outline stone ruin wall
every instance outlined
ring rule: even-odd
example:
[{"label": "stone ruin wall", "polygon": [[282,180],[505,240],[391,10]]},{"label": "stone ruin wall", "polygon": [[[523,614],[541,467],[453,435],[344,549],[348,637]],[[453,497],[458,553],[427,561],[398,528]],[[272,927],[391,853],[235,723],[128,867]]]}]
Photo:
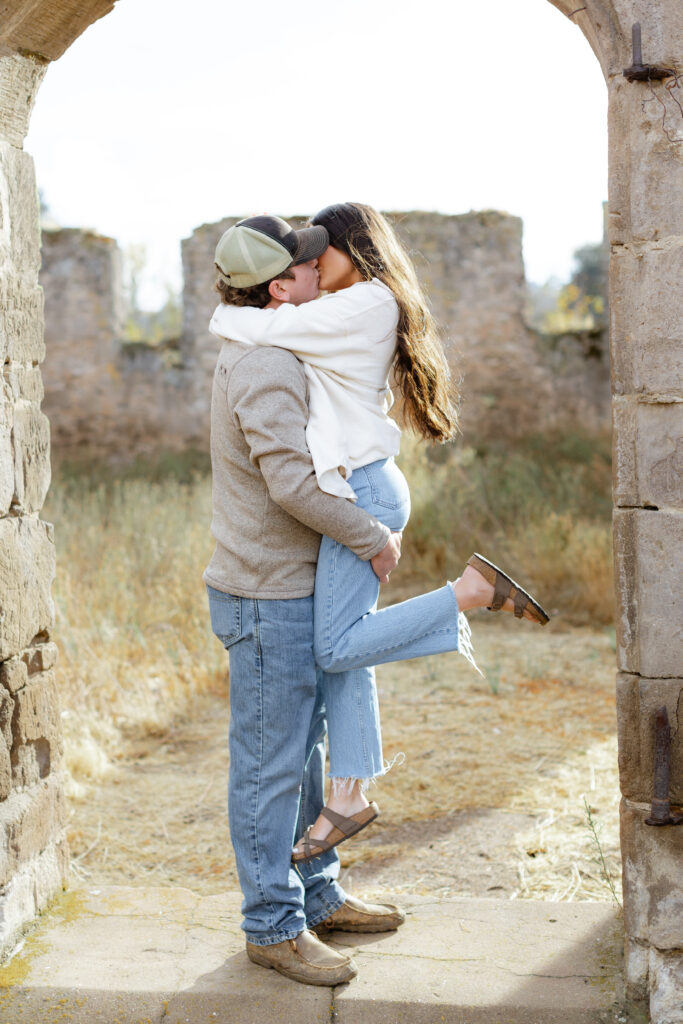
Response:
[{"label": "stone ruin wall", "polygon": [[[53,449],[70,456],[81,451],[122,457],[187,447],[208,448],[210,383],[219,345],[206,328],[215,304],[213,254],[218,237],[237,218],[199,227],[182,245],[184,282],[182,335],[178,352],[168,347],[122,343],[123,327],[120,252],[113,240],[75,229],[43,232],[41,281],[45,295],[47,353],[43,370],[46,395],[44,407],[51,423]],[[500,435],[508,436],[570,423],[592,431],[609,427],[609,363],[603,337],[587,358],[583,336],[552,338],[535,334],[524,323],[525,286],[521,242],[522,223],[518,218],[491,211],[452,216],[416,212],[392,216],[413,258],[443,332],[449,360],[456,376],[464,376],[462,423],[465,441]]]},{"label": "stone ruin wall", "polygon": [[187,403],[192,386],[192,369],[182,370],[173,365],[172,352],[162,346],[122,343],[124,320],[120,251],[114,240],[77,229],[43,231],[41,281],[45,298],[46,320],[46,356],[42,371],[46,395],[44,408],[50,420],[53,450],[73,456],[84,449],[89,456],[112,455],[121,458],[163,450],[175,450],[204,441],[204,433],[193,431]]},{"label": "stone ruin wall", "polygon": [[2,396],[0,403],[0,895],[0,949],[4,949],[20,930],[49,900],[66,879],[68,856],[65,837],[65,804],[59,771],[62,748],[60,719],[54,672],[57,648],[50,638],[54,620],[51,587],[55,572],[55,551],[52,528],[39,515],[50,482],[49,423],[40,406],[43,395],[40,366],[44,357],[42,292],[39,285],[40,249],[39,213],[33,161],[22,148],[33,97],[44,72],[44,65],[32,58],[10,56],[0,59],[0,353],[3,365]]}]

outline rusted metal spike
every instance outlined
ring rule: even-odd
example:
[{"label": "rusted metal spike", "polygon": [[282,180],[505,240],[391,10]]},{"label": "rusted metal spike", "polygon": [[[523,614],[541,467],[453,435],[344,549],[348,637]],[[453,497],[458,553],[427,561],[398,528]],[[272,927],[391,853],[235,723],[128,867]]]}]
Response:
[{"label": "rusted metal spike", "polygon": [[629,82],[659,80],[670,77],[676,77],[673,69],[643,64],[642,57],[642,50],[641,27],[640,23],[635,23],[632,28],[633,65],[623,70],[623,75]]},{"label": "rusted metal spike", "polygon": [[679,824],[683,822],[683,815],[677,816],[671,814],[669,795],[670,754],[671,735],[667,709],[663,705],[655,712],[655,737],[653,795],[651,807],[651,816],[645,820],[646,824],[655,826]]}]

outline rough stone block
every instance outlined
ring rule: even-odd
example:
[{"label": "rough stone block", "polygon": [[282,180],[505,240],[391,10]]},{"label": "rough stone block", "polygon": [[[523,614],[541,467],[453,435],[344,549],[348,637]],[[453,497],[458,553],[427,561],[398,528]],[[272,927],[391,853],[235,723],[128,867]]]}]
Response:
[{"label": "rough stone block", "polygon": [[15,500],[22,509],[28,512],[37,512],[41,509],[49,487],[51,477],[50,456],[50,430],[48,420],[36,403],[20,400],[15,407],[14,418],[13,440],[15,463]]},{"label": "rough stone block", "polygon": [[30,648],[23,653],[22,658],[27,667],[29,675],[46,671],[54,667],[57,661],[58,653],[58,649],[55,643],[50,642],[40,644]]},{"label": "rough stone block", "polygon": [[3,19],[0,35],[0,54],[29,53],[42,60],[49,61],[58,59],[77,37],[92,23],[112,10],[114,0],[63,0],[20,0],[9,5]]},{"label": "rough stone block", "polygon": [[678,678],[683,662],[683,594],[680,584],[680,567],[683,562],[683,511],[615,510],[614,529],[616,617],[619,667],[622,671],[634,673],[653,679]]},{"label": "rough stone block", "polygon": [[9,363],[4,368],[4,377],[15,402],[24,399],[30,402],[40,404],[44,396],[44,390],[41,371],[40,367],[32,365],[28,366],[15,363]]},{"label": "rough stone block", "polygon": [[4,362],[8,357],[20,363],[41,362],[46,354],[43,333],[43,293],[39,286],[22,287],[15,273],[6,273],[0,267],[0,358]]},{"label": "rough stone block", "polygon": [[619,741],[619,763],[621,790],[623,795],[631,800],[645,803],[651,801],[653,793],[654,741],[654,717],[656,710],[662,706],[667,708],[671,732],[670,797],[673,802],[683,804],[683,680],[652,679],[621,673],[617,680],[617,714]]},{"label": "rough stone block", "polygon": [[26,685],[28,680],[28,668],[26,663],[19,658],[15,657],[4,662],[0,663],[0,684],[8,689],[10,693],[14,693]]},{"label": "rough stone block", "polygon": [[651,1024],[683,1024],[683,954],[679,952],[666,955],[652,948],[649,954],[649,968],[650,990],[649,1010]]},{"label": "rough stone block", "polygon": [[[64,835],[58,835],[43,851],[28,862],[20,865],[4,887],[0,908],[0,948],[6,951],[13,946],[26,927],[60,892],[65,887],[68,875],[68,849]],[[43,999],[42,1012],[38,1011],[35,1020],[44,1019],[45,1003]],[[60,1005],[59,1014],[69,1019],[64,1010]]]},{"label": "rough stone block", "polygon": [[627,997],[640,1005],[647,1005],[648,999],[649,951],[648,945],[629,939],[628,934],[625,938],[624,956],[625,988]]},{"label": "rough stone block", "polygon": [[12,772],[12,781],[14,788],[32,786],[48,776],[58,766],[63,750],[62,732],[57,692],[53,672],[45,672],[30,677],[28,684],[15,695],[12,725],[12,743],[10,753]]},{"label": "rough stone block", "polygon": [[0,659],[4,660],[25,649],[37,635],[49,629],[53,623],[54,612],[50,589],[55,573],[55,550],[51,525],[29,517],[11,517],[0,520]]},{"label": "rough stone block", "polygon": [[0,734],[0,800],[5,800],[10,794],[12,787],[12,770],[9,749],[4,735]]},{"label": "rough stone block", "polygon": [[[662,82],[653,83],[651,87],[644,83],[635,85],[618,74],[609,82],[609,198],[609,237],[612,245],[620,245],[633,240],[655,240],[665,236],[683,235],[683,206],[678,199],[683,192],[683,164],[679,146],[668,139],[662,126],[674,137],[680,138],[683,130],[680,111]],[[630,160],[624,159],[624,150],[630,151]]]},{"label": "rough stone block", "polygon": [[0,59],[0,136],[21,150],[27,132],[36,95],[47,69],[46,63],[32,57],[25,57],[16,54]]},{"label": "rough stone block", "polygon": [[61,733],[59,705],[54,675],[51,671],[30,677],[28,684],[15,695],[14,701],[15,705],[12,726],[13,741],[15,745],[46,738],[56,743]]},{"label": "rough stone block", "polygon": [[0,733],[4,739],[7,748],[11,750],[13,735],[12,724],[15,702],[6,688],[0,686]]},{"label": "rough stone block", "polygon": [[49,739],[42,738],[22,744],[16,743],[10,754],[12,788],[17,789],[22,789],[33,786],[41,780],[47,778],[59,758],[57,750],[53,748],[53,744]]},{"label": "rough stone block", "polygon": [[6,142],[0,141],[0,268],[13,270],[24,291],[37,284],[40,265],[40,235],[38,199],[33,160],[31,156]]},{"label": "rough stone block", "polygon": [[9,388],[2,382],[0,386],[0,516],[7,513],[11,505],[14,494],[14,457],[12,441],[13,412],[14,402]]},{"label": "rough stone block", "polygon": [[683,826],[649,826],[644,823],[649,814],[649,808],[638,807],[623,799],[620,819],[623,872],[625,928],[630,939],[648,943],[663,951],[683,948],[683,882],[681,874],[683,859]]},{"label": "rough stone block", "polygon": [[61,832],[66,821],[66,807],[61,778],[56,774],[51,774],[37,785],[28,790],[20,792],[14,791],[0,806],[0,885],[5,885],[20,866],[38,855],[50,845]]},{"label": "rough stone block", "polygon": [[683,402],[666,404],[641,403],[629,395],[615,398],[613,409],[614,499],[617,506],[650,506],[683,508]]},{"label": "rough stone block", "polygon": [[612,356],[613,391],[617,394],[644,394],[661,401],[678,401],[683,391],[683,292],[679,286],[683,276],[683,238],[641,245],[627,246],[613,250],[610,274],[610,340]]}]

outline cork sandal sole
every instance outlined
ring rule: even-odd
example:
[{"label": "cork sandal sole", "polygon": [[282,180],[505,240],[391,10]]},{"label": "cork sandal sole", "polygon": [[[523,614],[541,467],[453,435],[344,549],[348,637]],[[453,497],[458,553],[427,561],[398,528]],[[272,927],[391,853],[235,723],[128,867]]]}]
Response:
[{"label": "cork sandal sole", "polygon": [[334,826],[326,839],[318,839],[310,835],[312,826],[308,827],[302,837],[296,842],[295,847],[304,847],[300,850],[294,849],[291,860],[295,863],[309,860],[319,856],[355,835],[378,817],[379,809],[376,803],[372,802],[364,809],[349,817],[341,815],[327,807],[323,807],[321,812]]},{"label": "cork sandal sole", "polygon": [[467,564],[471,566],[483,576],[494,588],[494,598],[488,610],[495,611],[500,611],[508,598],[514,602],[514,617],[523,618],[525,610],[529,612],[534,621],[544,626],[549,620],[549,616],[537,601],[515,581],[497,566],[479,554],[475,552],[468,560]]}]

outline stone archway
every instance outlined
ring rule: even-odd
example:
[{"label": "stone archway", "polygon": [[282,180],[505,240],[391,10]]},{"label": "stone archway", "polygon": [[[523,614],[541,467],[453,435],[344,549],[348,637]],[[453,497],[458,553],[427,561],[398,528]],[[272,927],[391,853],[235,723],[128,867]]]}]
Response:
[{"label": "stone archway", "polygon": [[[609,175],[610,293],[614,426],[615,562],[617,582],[618,692],[627,973],[631,996],[649,1000],[653,1021],[682,1021],[683,886],[681,876],[683,828],[647,826],[652,785],[654,710],[665,705],[672,727],[671,798],[683,804],[683,600],[680,589],[683,512],[680,451],[683,440],[683,208],[683,120],[665,81],[628,81],[621,72],[634,63],[630,36],[634,22],[642,23],[643,64],[683,72],[683,23],[678,0],[549,0],[584,32],[601,65],[609,91]],[[0,29],[0,343],[4,365],[0,420],[0,860],[0,944],[6,946],[61,885],[68,865],[64,836],[64,803],[57,772],[61,740],[53,668],[51,582],[55,571],[51,529],[38,518],[49,481],[49,425],[40,410],[43,345],[42,297],[38,283],[39,253],[38,213],[32,161],[22,148],[34,99],[48,63],[58,58],[87,26],[113,8],[113,0],[17,0]]]}]

